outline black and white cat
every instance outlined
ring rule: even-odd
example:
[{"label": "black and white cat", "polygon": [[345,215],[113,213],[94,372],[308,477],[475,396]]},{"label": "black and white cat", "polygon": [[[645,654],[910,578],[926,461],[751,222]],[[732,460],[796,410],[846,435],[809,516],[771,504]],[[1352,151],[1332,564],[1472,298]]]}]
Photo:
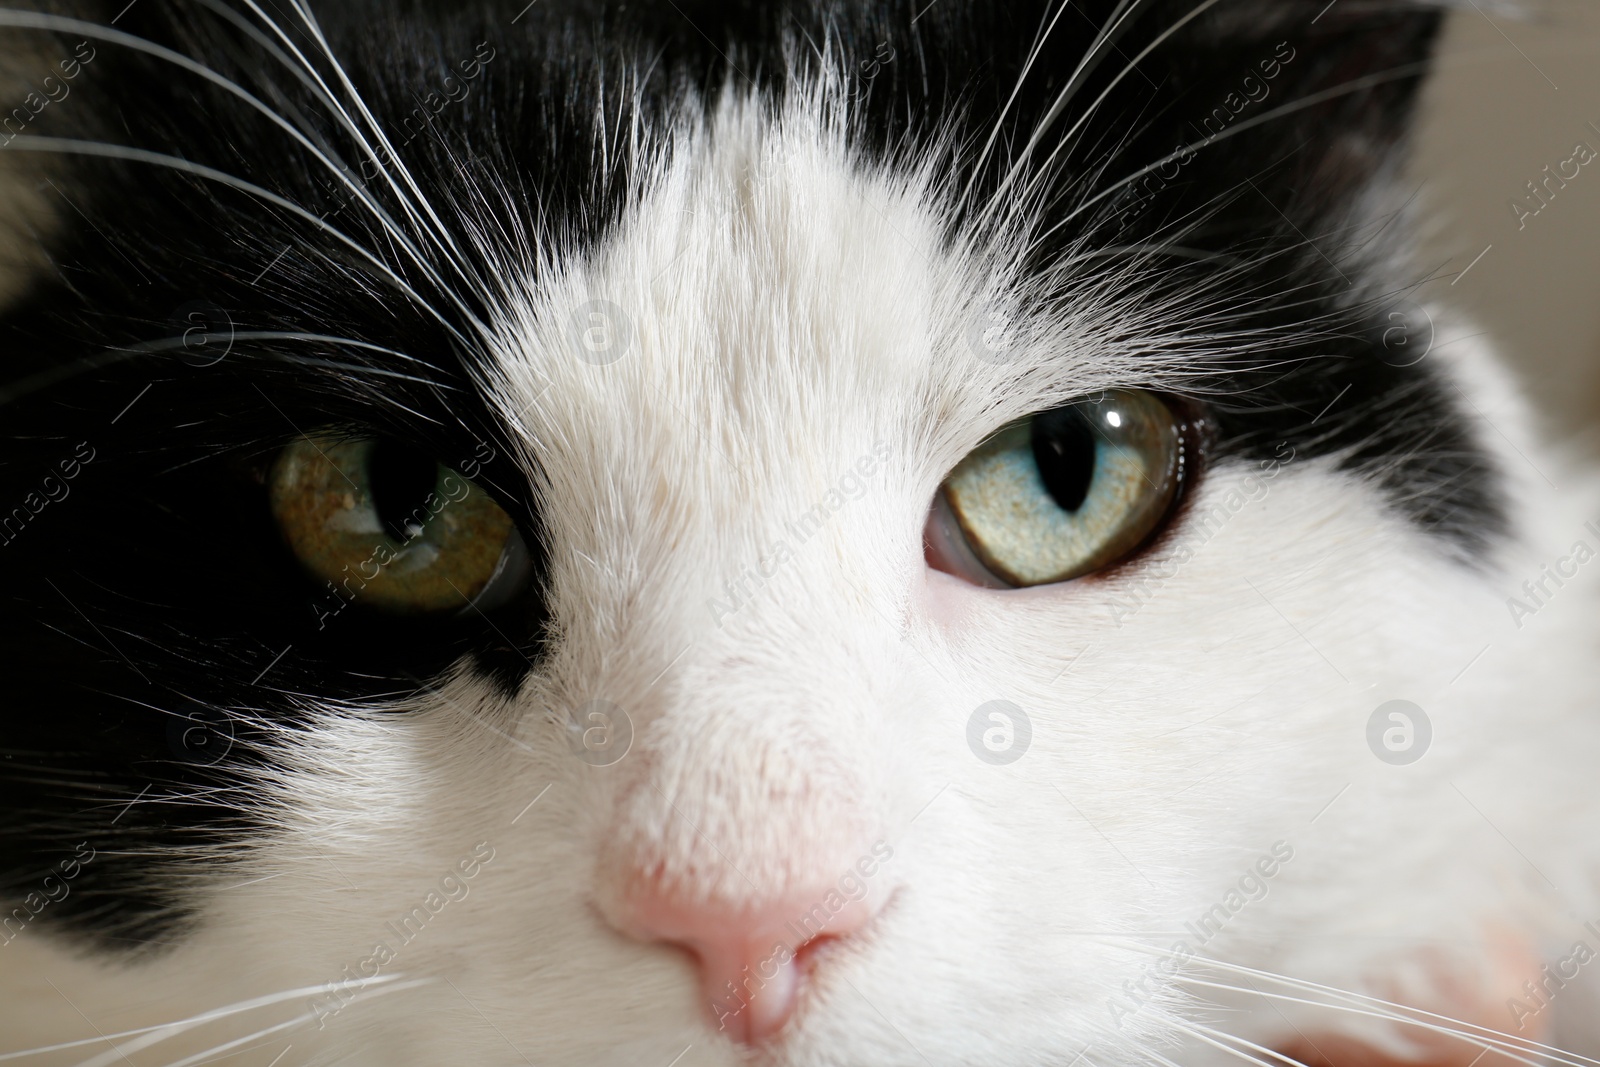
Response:
[{"label": "black and white cat", "polygon": [[1600,500],[1593,474],[1545,441],[1482,337],[1442,305],[1407,248],[1413,193],[1395,177],[1443,8],[1388,0],[455,1],[93,0],[2,12],[0,506],[5,732],[0,747],[0,1064],[954,1067],[1600,1063],[1600,908],[1592,831],[1600,737],[1593,695]]}]

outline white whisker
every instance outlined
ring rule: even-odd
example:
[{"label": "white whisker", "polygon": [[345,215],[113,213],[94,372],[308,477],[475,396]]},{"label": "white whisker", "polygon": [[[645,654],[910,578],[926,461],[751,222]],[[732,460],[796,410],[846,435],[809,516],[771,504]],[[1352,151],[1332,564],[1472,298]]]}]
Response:
[{"label": "white whisker", "polygon": [[[1409,1025],[1459,1039],[1480,1048],[1488,1048],[1524,1062],[1536,1065],[1545,1061],[1522,1059],[1516,1052],[1525,1052],[1571,1067],[1600,1067],[1600,1060],[1464,1021],[1373,996],[1208,957],[1195,957],[1199,965],[1279,984],[1330,999],[1313,1000],[1210,980],[1180,973],[1172,977],[1172,981],[1353,1014]],[[1164,958],[1170,955],[1168,951],[1123,935],[1103,934],[1101,938],[1142,954]]]},{"label": "white whisker", "polygon": [[[407,200],[381,159],[369,151],[401,201],[402,206],[426,234],[429,230],[416,215],[414,205],[420,206],[434,226],[431,236],[436,246],[454,256],[458,265],[464,258],[448,228],[436,214],[375,117],[368,108],[326,39],[310,10],[298,0],[288,0],[320,48],[352,102],[359,111],[386,154],[387,158],[415,197],[415,201]],[[262,19],[266,17],[255,0],[245,0]],[[487,338],[486,328],[474,318],[474,323]]]},{"label": "white whisker", "polygon": [[1061,4],[1032,46],[1010,95],[996,118],[988,138],[977,156],[965,190],[961,198],[963,202],[970,198],[975,184],[990,153],[1004,128],[1005,120],[1023,87],[1050,36],[1060,19],[1073,4],[1073,0],[1062,0]]},{"label": "white whisker", "polygon": [[[165,1067],[190,1067],[221,1054],[246,1045],[273,1034],[300,1027],[317,1018],[317,1011],[311,1010],[285,1021],[211,1047],[203,1051],[170,1063]],[[371,990],[364,988],[353,995],[345,1006],[364,1000],[434,983],[435,979],[413,979]],[[81,1063],[76,1067],[112,1067],[123,1054],[115,1049],[114,1054],[110,1053],[96,1059]]]},{"label": "white whisker", "polygon": [[1273,110],[1235,124],[1220,132],[1176,150],[1091,196],[1040,236],[1045,236],[1064,227],[1097,203],[1128,185],[1168,164],[1263,124],[1341,96],[1355,93],[1389,81],[1399,80],[1425,72],[1426,64],[1411,64],[1350,81],[1291,102]]},{"label": "white whisker", "polygon": [[[1239,1058],[1258,1067],[1306,1067],[1301,1062],[1233,1035],[1229,1035],[1186,1020],[1182,1026],[1191,1036],[1219,1050]],[[1279,1062],[1273,1063],[1249,1052],[1245,1048],[1262,1052]],[[1235,1042],[1246,1047],[1238,1048],[1227,1042]]]},{"label": "white whisker", "polygon": [[289,211],[320,229],[349,248],[370,264],[421,309],[426,311],[464,345],[470,343],[460,332],[384,262],[358,242],[299,205],[271,191],[228,173],[174,156],[133,147],[97,142],[30,135],[18,135],[8,144],[11,150],[56,152],[147,163],[168,168],[229,186]]},{"label": "white whisker", "polygon": [[1024,190],[1023,199],[1030,195],[1030,187],[1037,185],[1043,181],[1060,154],[1096,112],[1120,82],[1135,70],[1140,62],[1191,21],[1216,4],[1220,0],[1203,0],[1201,3],[1167,29],[1131,59],[1065,133]]},{"label": "white whisker", "polygon": [[1533,1053],[1578,1067],[1595,1067],[1600,1061],[1538,1042],[1431,1012],[1375,997],[1233,964],[1207,959],[1206,964],[1289,986],[1310,993],[1319,993],[1357,1003],[1336,1003],[1312,1001],[1250,988],[1219,986],[1262,996],[1402,1022],[1459,1038],[1481,1047],[1491,1045]]},{"label": "white whisker", "polygon": [[1387,1011],[1357,1007],[1352,1005],[1310,999],[1185,976],[1174,979],[1192,985],[1254,995],[1269,999],[1332,1010],[1411,1026],[1456,1039],[1486,1051],[1497,1051],[1502,1055],[1532,1067],[1544,1067],[1548,1060],[1575,1065],[1575,1061],[1569,1060],[1558,1053],[1537,1060],[1518,1055],[1515,1046],[1508,1039],[1497,1040],[1472,1033],[1466,1028],[1474,1025],[1461,1020],[1447,1020],[1454,1025],[1429,1022],[1395,1011]]},{"label": "white whisker", "polygon": [[[1028,160],[1048,129],[1062,113],[1116,41],[1128,27],[1128,23],[1145,0],[1122,0],[1061,92],[1037,124],[1016,160],[991,197],[988,204],[978,218],[979,226],[986,220]],[[1031,184],[1044,174],[1061,150],[1093,115],[1115,87],[1134,70],[1139,62],[1190,21],[1220,0],[1202,0],[1201,4],[1152,41],[1119,72],[1060,140]],[[1029,195],[1026,189],[1019,199],[1025,201]]]},{"label": "white whisker", "polygon": [[[326,990],[326,983],[301,987],[238,1002],[221,1008],[213,1009],[185,1019],[84,1039],[0,1054],[0,1061],[12,1060],[133,1037],[174,1028],[202,1025],[211,1021],[306,996],[313,996]],[[400,976],[379,976],[364,982],[371,985],[385,984],[398,980]]]},{"label": "white whisker", "polygon": [[483,327],[463,302],[370,194],[363,183],[355,182],[347,165],[331,158],[296,128],[258,98],[234,82],[188,56],[128,33],[73,18],[0,8],[0,26],[68,33],[128,48],[172,64],[204,79],[236,97],[272,122],[305,148],[351,192],[426,276],[452,299],[453,303],[482,331]]},{"label": "white whisker", "polygon": [[[436,233],[425,224],[405,192],[395,180],[384,160],[305,54],[282,27],[254,0],[244,0],[245,4],[284,46],[288,54],[273,46],[269,52],[294,73],[297,78],[317,95],[342,128],[348,133],[394,194],[405,214],[427,240],[442,251],[439,234],[443,234],[454,253],[458,276],[481,287],[481,282],[474,281],[462,268],[462,260],[449,235],[430,208],[424,206],[440,230]],[[398,158],[382,129],[361,101],[358,94],[331,53],[319,30],[313,25],[313,31],[369,125],[378,137],[394,166],[404,173],[408,184],[420,199],[420,191]],[[484,340],[490,338],[489,330],[451,290],[439,283],[452,298]],[[220,13],[235,25],[241,25],[237,18],[216,0],[199,0],[209,8]],[[251,32],[252,38],[262,41],[258,33]]]},{"label": "white whisker", "polygon": [[[94,355],[80,358],[19,380],[0,390],[0,407],[86,372],[128,361],[142,356],[186,347],[185,339],[179,336],[123,347],[109,348]],[[350,364],[282,353],[265,353],[262,358],[301,365],[348,372],[358,375],[409,381],[445,391],[459,391],[457,386],[394,370],[366,365]],[[291,331],[237,331],[232,336],[232,341],[271,340],[296,340],[362,349],[381,353],[425,366],[420,360],[403,352],[349,338]]]}]

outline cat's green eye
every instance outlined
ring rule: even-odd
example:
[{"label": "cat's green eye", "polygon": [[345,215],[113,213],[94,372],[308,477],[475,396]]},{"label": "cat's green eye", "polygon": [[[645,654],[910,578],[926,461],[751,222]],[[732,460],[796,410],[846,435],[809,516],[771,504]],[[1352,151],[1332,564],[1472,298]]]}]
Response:
[{"label": "cat's green eye", "polygon": [[953,469],[941,489],[928,525],[929,558],[937,566],[982,585],[1022,588],[1060,582],[1099,571],[1142,546],[1173,508],[1183,474],[1185,428],[1173,409],[1157,396],[1144,391],[1114,390],[1006,426]]},{"label": "cat's green eye", "polygon": [[287,446],[275,461],[268,478],[270,505],[282,534],[301,564],[316,578],[326,581],[338,598],[394,612],[414,614],[493,608],[511,600],[525,588],[530,568],[527,549],[512,519],[485,491],[459,473],[404,445],[388,441],[307,437]]}]

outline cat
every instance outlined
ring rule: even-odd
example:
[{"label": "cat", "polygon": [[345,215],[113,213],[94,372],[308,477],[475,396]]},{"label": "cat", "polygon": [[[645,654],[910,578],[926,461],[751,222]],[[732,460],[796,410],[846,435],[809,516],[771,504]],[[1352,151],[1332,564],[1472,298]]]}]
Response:
[{"label": "cat", "polygon": [[1551,439],[1445,283],[1467,266],[1416,263],[1410,231],[1432,209],[1402,178],[1406,142],[1447,5],[1376,0],[901,0],[746,2],[93,0],[4,11],[1,549],[6,687],[0,785],[0,1062],[26,1064],[526,1064],[816,1067],[1595,1064],[1600,1053],[1593,646],[1600,486],[1576,449]]}]

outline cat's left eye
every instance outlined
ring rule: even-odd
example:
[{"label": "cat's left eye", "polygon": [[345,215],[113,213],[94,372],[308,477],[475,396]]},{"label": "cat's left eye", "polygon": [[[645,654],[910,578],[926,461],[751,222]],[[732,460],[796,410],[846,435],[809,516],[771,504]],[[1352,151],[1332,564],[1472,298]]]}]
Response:
[{"label": "cat's left eye", "polygon": [[512,519],[480,486],[417,450],[389,440],[306,437],[285,447],[268,476],[270,505],[282,535],[299,561],[313,576],[329,583],[340,598],[393,612],[416,614],[493,608],[507,603],[525,590],[530,572],[529,553]]},{"label": "cat's left eye", "polygon": [[1152,392],[1112,390],[1003,427],[948,475],[935,501],[926,529],[928,556],[933,566],[983,586],[1013,588],[1057,583],[1099,571],[1130,555],[1148,541],[1173,509],[1185,471],[1186,427],[1173,407]]}]

